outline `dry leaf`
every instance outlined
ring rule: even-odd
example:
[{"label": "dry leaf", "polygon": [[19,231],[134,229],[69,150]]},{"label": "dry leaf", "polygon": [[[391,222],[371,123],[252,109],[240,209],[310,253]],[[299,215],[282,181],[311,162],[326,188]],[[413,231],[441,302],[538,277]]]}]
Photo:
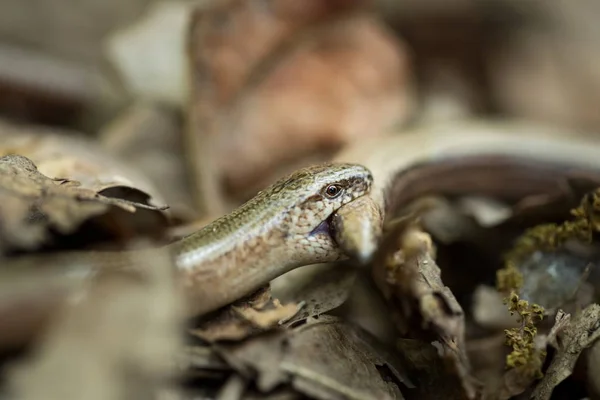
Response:
[{"label": "dry leaf", "polygon": [[[103,216],[108,222],[120,216],[119,223],[113,225],[111,234],[122,235],[127,231],[122,228],[134,229],[133,218],[127,219],[126,214],[145,209],[155,213],[160,213],[160,209],[155,207],[120,199],[105,197],[92,190],[79,187],[76,183],[52,179],[42,174],[31,160],[22,156],[13,155],[0,157],[0,229],[0,250],[5,252],[15,250],[30,250],[43,245],[51,245],[51,234],[67,235],[73,233],[86,221],[94,220],[99,221]],[[162,221],[163,230],[167,222],[163,216]],[[124,215],[119,215],[120,210]],[[154,218],[155,223],[159,220]],[[158,228],[156,234],[160,233]]]},{"label": "dry leaf", "polygon": [[276,299],[271,298],[270,288],[266,287],[245,298],[240,300],[209,316],[198,326],[188,331],[193,335],[209,342],[214,342],[224,340],[241,340],[245,338],[271,329],[279,326],[280,321],[289,319],[298,312],[298,306],[293,303],[283,305]]},{"label": "dry leaf", "polygon": [[390,317],[388,306],[372,279],[371,272],[368,268],[359,270],[355,279],[347,300],[337,308],[329,312],[328,314],[340,317],[346,321],[359,326],[373,335],[382,343],[389,346],[393,346],[397,342],[398,333],[394,322]]},{"label": "dry leaf", "polygon": [[202,195],[210,213],[219,213],[223,207],[223,198],[239,202],[290,170],[318,161],[325,161],[344,144],[367,136],[380,135],[389,127],[405,120],[410,110],[408,90],[408,60],[402,43],[388,32],[382,23],[372,15],[358,11],[365,1],[308,1],[299,3],[294,0],[277,0],[259,3],[249,0],[230,0],[216,3],[211,7],[201,7],[193,18],[190,33],[190,44],[193,93],[190,138],[190,159],[197,162],[197,178],[202,184]]},{"label": "dry leaf", "polygon": [[[128,7],[140,6],[139,12],[129,14],[137,19],[130,24],[119,24],[110,34],[103,37],[103,49],[105,58],[110,62],[119,79],[119,83],[124,86],[129,97],[135,99],[149,99],[178,108],[185,104],[188,85],[185,68],[186,59],[185,46],[185,35],[191,11],[198,3],[210,3],[203,1],[171,0],[159,0],[147,4],[135,3],[128,3]],[[104,7],[121,10],[125,7],[121,3],[115,3]]]},{"label": "dry leaf", "polygon": [[[76,41],[82,38],[87,42],[90,38],[88,34],[73,34],[74,30],[82,29],[81,16],[69,13],[63,20],[63,14],[55,11],[65,6],[60,0],[42,5],[38,13],[29,13],[26,5],[17,1],[10,1],[3,3],[0,25],[7,29],[3,33],[14,38],[21,37],[24,41],[34,40],[48,40],[48,49],[44,45],[26,46],[22,41],[3,40],[0,46],[0,108],[1,114],[18,120],[57,125],[70,125],[90,115],[90,109],[94,109],[106,101],[113,103],[121,99],[114,86],[101,71],[71,56],[65,57],[66,52],[74,50],[64,46],[65,40],[57,40],[57,36],[66,39],[67,44],[74,44],[69,40],[76,37]],[[90,51],[91,42],[74,46],[89,54],[100,53],[94,50]],[[89,27],[99,33],[97,27]],[[64,30],[62,35],[56,30]],[[24,21],[19,15],[26,16]],[[52,17],[59,17],[61,22]],[[62,47],[59,51],[56,46]],[[7,33],[14,30],[18,32]]]},{"label": "dry leaf", "polygon": [[305,324],[290,330],[281,330],[267,333],[237,344],[222,344],[216,349],[237,371],[248,379],[256,379],[257,388],[266,393],[283,383],[291,384],[297,391],[317,399],[335,399],[339,398],[352,399],[404,399],[400,391],[414,386],[402,373],[402,368],[393,355],[385,350],[367,333],[334,317],[323,316],[317,319],[309,318]]},{"label": "dry leaf", "polygon": [[64,279],[64,275],[58,273],[53,269],[24,269],[12,270],[5,267],[0,259],[3,268],[0,268],[0,328],[0,351],[5,352],[21,348],[31,343],[45,333],[47,328],[54,318],[57,312],[64,304],[65,299],[78,287],[79,283]]},{"label": "dry leaf", "polygon": [[282,361],[282,368],[293,376],[293,386],[299,391],[322,400],[334,398],[363,399],[404,399],[402,391],[414,387],[412,383],[404,373],[404,368],[395,356],[383,348],[371,335],[360,329],[333,317],[324,316],[318,319],[309,319],[306,324],[295,329],[290,341],[290,351]]},{"label": "dry leaf", "polygon": [[356,278],[356,271],[349,266],[342,266],[334,264],[322,264],[300,268],[286,274],[272,282],[272,289],[282,302],[299,304],[303,307],[293,317],[285,321],[285,326],[292,326],[298,322],[307,318],[321,315],[337,308],[347,300]]},{"label": "dry leaf", "polygon": [[29,158],[35,163],[42,174],[57,179],[63,179],[67,181],[77,181],[82,188],[93,190],[107,196],[117,197],[150,205],[163,205],[165,202],[162,195],[144,174],[134,169],[124,161],[118,159],[104,151],[98,144],[76,132],[62,131],[34,126],[19,126],[0,120],[0,155],[18,154]]},{"label": "dry leaf", "polygon": [[213,349],[238,373],[246,378],[256,380],[256,385],[261,392],[269,392],[281,384],[290,381],[286,372],[281,370],[280,365],[285,356],[286,342],[287,334],[285,330],[275,330],[248,339],[238,344],[220,344]]}]

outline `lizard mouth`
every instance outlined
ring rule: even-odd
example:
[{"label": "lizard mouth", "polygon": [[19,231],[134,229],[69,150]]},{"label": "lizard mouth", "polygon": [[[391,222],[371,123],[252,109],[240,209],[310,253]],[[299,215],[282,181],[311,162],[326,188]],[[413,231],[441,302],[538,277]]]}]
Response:
[{"label": "lizard mouth", "polygon": [[332,213],[316,227],[311,231],[309,235],[312,236],[320,234],[325,234],[333,238],[335,235],[333,231],[332,230],[334,225],[332,224],[332,220],[334,213]]}]

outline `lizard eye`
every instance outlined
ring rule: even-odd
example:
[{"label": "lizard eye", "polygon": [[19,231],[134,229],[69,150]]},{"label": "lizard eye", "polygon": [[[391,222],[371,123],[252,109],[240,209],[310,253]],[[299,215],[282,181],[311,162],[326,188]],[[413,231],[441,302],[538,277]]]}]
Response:
[{"label": "lizard eye", "polygon": [[326,187],[324,192],[326,197],[330,199],[333,199],[337,197],[342,193],[342,189],[339,185],[331,184]]}]

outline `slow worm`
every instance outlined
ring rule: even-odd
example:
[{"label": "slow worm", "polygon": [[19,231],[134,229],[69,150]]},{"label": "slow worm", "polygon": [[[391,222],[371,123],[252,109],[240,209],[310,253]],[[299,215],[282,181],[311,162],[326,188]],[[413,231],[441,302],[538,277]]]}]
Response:
[{"label": "slow worm", "polygon": [[[377,232],[386,216],[409,201],[428,194],[479,194],[515,201],[526,196],[550,192],[559,188],[571,173],[584,173],[600,177],[600,142],[588,136],[566,136],[560,130],[541,129],[534,125],[502,123],[497,124],[486,121],[432,126],[360,143],[341,152],[332,163],[303,169],[281,180],[258,194],[244,205],[186,238],[169,245],[186,296],[189,315],[205,314],[241,298],[275,278],[299,266],[345,259],[348,252],[367,260],[377,247]],[[151,250],[138,250],[133,252],[99,253],[83,252],[54,255],[40,259],[51,263],[64,273],[75,264],[104,269],[129,268],[143,251],[151,256]],[[43,315],[43,295],[39,301],[14,298],[12,303],[5,300],[0,310],[0,333],[7,324],[19,324],[19,318],[7,318],[18,306],[27,307]],[[367,218],[367,228],[352,225],[355,205],[367,198],[375,211],[361,215]],[[339,231],[332,232],[330,222],[341,216],[342,223],[334,224]],[[341,248],[337,240],[349,240]],[[370,234],[364,235],[364,229],[371,229]]]},{"label": "slow worm", "polygon": [[210,312],[256,290],[276,277],[299,266],[334,261],[345,257],[329,233],[328,221],[330,216],[342,206],[368,193],[372,184],[372,176],[367,169],[359,165],[344,163],[327,163],[301,169],[279,180],[230,213],[217,219],[193,233],[159,249],[154,248],[112,252],[88,251],[78,251],[26,256],[5,262],[4,268],[15,270],[32,265],[39,269],[56,269],[67,277],[86,278],[99,272],[122,271],[143,271],[143,265],[160,251],[167,251],[172,257],[186,300],[188,315],[195,316]]}]

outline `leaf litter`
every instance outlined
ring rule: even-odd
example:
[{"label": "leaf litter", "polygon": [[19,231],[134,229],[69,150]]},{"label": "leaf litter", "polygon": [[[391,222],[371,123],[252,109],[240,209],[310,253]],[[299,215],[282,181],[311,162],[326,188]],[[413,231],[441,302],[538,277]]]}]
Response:
[{"label": "leaf litter", "polygon": [[[186,379],[189,386],[181,391],[174,382],[165,387],[148,389],[182,398],[200,393],[247,398],[293,397],[300,394],[317,399],[347,398],[508,399],[523,393],[532,393],[532,398],[547,399],[554,388],[569,376],[580,354],[593,345],[598,336],[594,305],[561,320],[554,328],[538,335],[537,347],[553,346],[555,351],[541,381],[520,375],[514,369],[498,370],[498,362],[504,362],[506,348],[503,335],[491,334],[470,338],[466,331],[473,326],[456,297],[442,279],[439,263],[447,261],[437,249],[461,241],[461,235],[448,236],[446,227],[450,203],[436,201],[423,208],[412,208],[422,213],[413,213],[390,226],[372,267],[374,279],[388,307],[398,333],[392,347],[359,326],[332,315],[348,301],[357,273],[350,264],[343,271],[328,265],[296,271],[296,278],[281,281],[275,298],[268,286],[202,320],[193,322],[187,329],[190,343],[169,354],[176,375]],[[108,198],[64,182],[53,180],[39,173],[30,159],[18,156],[2,157],[3,175],[13,178],[7,186],[11,191],[34,199],[42,194],[50,199],[39,207],[49,213],[48,223],[61,218],[65,213],[53,214],[55,196],[59,205],[97,200],[90,208],[100,213],[107,207],[119,207],[129,211],[132,206],[129,202]],[[465,219],[462,236],[472,237],[473,228],[469,219]],[[54,322],[60,327],[65,323],[60,319],[65,310],[63,305]],[[487,366],[490,376],[474,369],[473,365]],[[501,298],[496,297],[488,307],[502,307]],[[503,325],[488,324],[488,329],[497,332]],[[53,336],[51,329],[42,336],[41,343]],[[86,297],[92,296],[96,288],[86,288]],[[433,236],[424,229],[420,221],[425,221]],[[451,220],[463,223],[460,216],[450,216]],[[488,385],[482,391],[483,382],[478,379],[484,376]],[[489,354],[489,360],[483,360],[481,352]],[[495,382],[496,390],[491,390],[490,382]],[[472,352],[476,343],[481,350]],[[436,242],[436,233],[443,239]]]},{"label": "leaf litter", "polygon": [[[537,251],[503,277],[521,285],[514,294],[498,292],[495,272],[503,267],[505,253],[525,230],[541,223],[566,221],[575,202],[600,184],[596,176],[562,183],[557,193],[543,193],[508,205],[492,199],[434,199],[391,229],[375,263],[359,271],[350,263],[297,271],[296,277],[272,285],[199,321],[182,321],[178,315],[169,259],[158,257],[140,261],[150,267],[145,277],[108,275],[68,289],[70,302],[52,305],[50,293],[68,284],[45,271],[22,270],[14,274],[0,268],[0,317],[2,350],[25,344],[30,353],[4,359],[6,385],[20,398],[219,399],[377,398],[436,399],[576,399],[600,394],[597,244],[566,243],[560,251]],[[222,189],[242,188],[228,195],[248,196],[245,186],[262,186],[255,178],[323,158],[351,137],[381,132],[380,128],[392,119],[406,120],[408,108],[401,101],[408,91],[399,76],[406,77],[403,45],[369,16],[344,14],[364,1],[232,1],[200,6],[192,18],[189,39],[193,91],[187,152],[188,162],[222,166],[218,173],[208,167],[199,172],[231,187],[209,187],[197,196],[214,196]],[[93,247],[103,241],[93,235],[103,229],[104,240],[120,247],[151,232],[162,239],[168,212],[151,204],[167,202],[180,207],[179,219],[192,218],[175,162],[145,164],[141,153],[137,171],[75,133],[0,123],[0,154],[4,155],[0,185],[0,252]],[[156,107],[136,109],[105,131],[105,141],[116,154],[138,149],[154,157],[171,144],[173,126]],[[363,88],[374,95],[362,115],[347,107],[361,90],[362,77],[342,86],[334,78],[362,70],[387,51],[377,46],[390,40],[394,46],[385,78]],[[16,292],[35,302],[38,295],[53,308],[49,325],[36,323],[41,317],[27,301],[11,314],[5,310]],[[441,84],[442,104],[453,92],[448,83],[476,95],[454,71],[427,85]],[[419,21],[428,21],[425,31],[430,36],[428,12],[404,13],[403,27],[419,40]],[[382,292],[376,301],[355,288],[374,278]],[[308,129],[301,129],[306,120],[300,98],[307,96],[317,111]],[[330,93],[312,89],[332,85],[346,87],[339,102],[326,101]],[[544,352],[539,375],[526,374],[527,360]],[[212,135],[219,146],[196,149],[193,137]],[[191,223],[169,234],[180,237],[206,222]],[[265,145],[261,135],[282,141],[277,152]],[[29,329],[11,331],[15,319],[29,323]],[[461,46],[460,36],[448,35],[453,51]],[[298,143],[306,146],[311,157],[299,156]],[[362,316],[351,315],[357,302],[363,304]],[[390,336],[381,334],[386,323],[394,328]],[[154,182],[139,171],[153,169]],[[227,209],[221,196],[212,204]],[[27,334],[46,326],[34,339]],[[312,29],[324,20],[326,29]],[[586,361],[587,370],[580,371],[580,361]],[[294,136],[273,135],[282,131]]]},{"label": "leaf litter", "polygon": [[[32,250],[45,244],[51,245],[53,232],[62,235],[73,234],[86,221],[93,219],[97,220],[103,216],[109,219],[117,210],[121,210],[130,215],[138,210],[146,210],[160,214],[162,208],[123,199],[107,197],[93,190],[80,187],[78,182],[62,179],[54,179],[41,174],[32,160],[20,155],[7,155],[0,158],[0,222],[0,249],[6,253],[18,250]],[[120,234],[116,230],[113,234]]]}]

